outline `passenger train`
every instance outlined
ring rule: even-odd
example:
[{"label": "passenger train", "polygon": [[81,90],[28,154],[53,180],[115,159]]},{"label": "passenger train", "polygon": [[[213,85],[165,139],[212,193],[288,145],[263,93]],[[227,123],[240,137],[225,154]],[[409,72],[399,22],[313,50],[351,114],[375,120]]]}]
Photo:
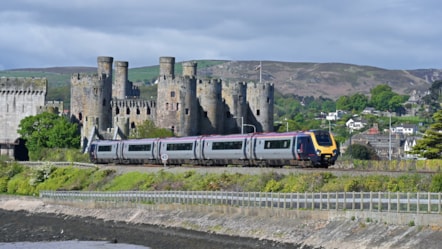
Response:
[{"label": "passenger train", "polygon": [[230,165],[276,167],[289,166],[310,166],[327,168],[336,162],[339,152],[335,139],[328,131],[320,130],[311,130],[311,131],[276,133],[259,133],[224,135],[209,135],[185,137],[153,138],[121,140],[96,140],[91,142],[89,152],[91,163],[139,164],[154,164],[181,165],[186,164],[208,166],[223,166]]}]

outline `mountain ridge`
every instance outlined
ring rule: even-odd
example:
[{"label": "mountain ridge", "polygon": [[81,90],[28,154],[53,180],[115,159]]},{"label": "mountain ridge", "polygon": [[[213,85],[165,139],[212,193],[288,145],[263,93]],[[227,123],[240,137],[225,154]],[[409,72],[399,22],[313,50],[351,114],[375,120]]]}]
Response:
[{"label": "mountain ridge", "polygon": [[[297,62],[263,61],[194,60],[198,63],[197,75],[201,78],[215,78],[230,82],[258,82],[260,78],[260,71],[255,69],[261,64],[261,73],[262,81],[273,83],[277,91],[285,95],[310,96],[328,98],[335,100],[344,95],[351,95],[356,93],[369,94],[370,89],[380,84],[388,84],[396,93],[403,94],[422,93],[428,90],[432,83],[437,80],[442,80],[442,69],[427,69],[397,70],[385,69],[372,66],[358,65],[343,63],[321,63]],[[96,67],[78,67],[27,68],[0,71],[0,76],[13,76],[20,77],[20,73],[27,77],[35,73],[37,78],[47,75],[51,87],[69,84],[70,76],[74,73],[91,73],[96,72]],[[152,83],[155,76],[159,71],[159,65],[145,67],[129,68],[129,80],[137,84]],[[175,74],[180,74],[181,62],[176,62]],[[59,82],[51,82],[52,74],[63,75],[53,80]]]}]

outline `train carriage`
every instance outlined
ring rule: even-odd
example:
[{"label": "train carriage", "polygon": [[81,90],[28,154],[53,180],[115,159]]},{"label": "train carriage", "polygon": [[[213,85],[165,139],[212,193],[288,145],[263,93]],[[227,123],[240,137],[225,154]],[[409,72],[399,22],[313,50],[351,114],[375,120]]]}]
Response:
[{"label": "train carriage", "polygon": [[257,165],[273,166],[296,165],[303,165],[308,163],[315,159],[315,151],[309,135],[301,132],[290,132],[288,133],[278,133],[258,134],[252,137],[254,149],[253,159]]},{"label": "train carriage", "polygon": [[157,151],[156,145],[157,139],[138,139],[132,140],[123,140],[121,144],[119,152],[119,156],[121,163],[129,164],[130,163],[134,164],[145,163],[157,163],[158,161],[155,156],[155,152]]},{"label": "train carriage", "polygon": [[202,164],[207,165],[227,165],[231,164],[240,165],[248,164],[249,155],[246,151],[247,147],[246,146],[250,140],[250,135],[226,135],[224,136],[206,136],[202,137],[201,142],[201,151],[200,156]]},{"label": "train carriage", "polygon": [[120,146],[120,141],[112,140],[97,140],[92,142],[90,146],[89,151],[90,160],[94,163],[119,163],[119,159],[118,150]]},{"label": "train carriage", "polygon": [[157,140],[158,150],[158,158],[167,160],[167,164],[173,165],[188,164],[198,164],[198,158],[196,153],[197,149],[197,145],[198,137],[182,137],[176,138],[165,138]]}]

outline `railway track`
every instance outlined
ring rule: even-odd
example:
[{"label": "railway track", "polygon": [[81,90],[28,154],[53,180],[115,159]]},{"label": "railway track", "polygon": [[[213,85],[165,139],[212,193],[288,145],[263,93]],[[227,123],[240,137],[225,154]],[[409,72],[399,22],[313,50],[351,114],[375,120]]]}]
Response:
[{"label": "railway track", "polygon": [[157,165],[149,164],[127,165],[105,164],[97,164],[73,162],[28,162],[20,162],[20,164],[33,167],[34,166],[39,166],[48,164],[60,167],[72,166],[86,168],[97,167],[101,169],[112,169],[119,173],[125,173],[134,171],[148,173],[152,173],[160,171],[179,173],[190,171],[195,171],[199,173],[230,173],[253,174],[271,173],[274,172],[280,174],[297,174],[320,173],[331,173],[337,176],[346,175],[352,176],[365,175],[375,175],[379,174],[395,176],[406,174],[432,174],[439,173],[438,171],[422,170],[384,170],[362,169],[357,169],[353,168],[349,165],[344,165],[329,167],[328,169],[320,168],[286,167],[252,167],[230,166],[213,166],[209,167],[203,166],[185,165],[179,166]]}]

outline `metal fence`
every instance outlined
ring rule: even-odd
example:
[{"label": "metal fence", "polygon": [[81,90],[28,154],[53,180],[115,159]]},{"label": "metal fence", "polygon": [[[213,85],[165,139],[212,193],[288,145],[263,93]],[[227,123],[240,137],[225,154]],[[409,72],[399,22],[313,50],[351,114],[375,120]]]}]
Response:
[{"label": "metal fence", "polygon": [[96,167],[96,165],[91,163],[75,162],[61,162],[43,161],[20,161],[19,163],[23,165],[32,167],[33,166],[39,166],[49,164],[49,165],[58,166],[68,166],[87,167]]},{"label": "metal fence", "polygon": [[225,205],[245,207],[276,208],[313,210],[342,210],[365,211],[390,212],[423,213],[441,213],[442,202],[441,199],[441,193],[408,193],[386,192],[348,192],[326,193],[275,193],[253,192],[232,192],[210,191],[124,191],[112,192],[64,191],[40,191],[40,198],[48,198],[56,200],[73,201],[119,202],[154,204],[171,204],[175,203],[188,204],[198,204]]}]

